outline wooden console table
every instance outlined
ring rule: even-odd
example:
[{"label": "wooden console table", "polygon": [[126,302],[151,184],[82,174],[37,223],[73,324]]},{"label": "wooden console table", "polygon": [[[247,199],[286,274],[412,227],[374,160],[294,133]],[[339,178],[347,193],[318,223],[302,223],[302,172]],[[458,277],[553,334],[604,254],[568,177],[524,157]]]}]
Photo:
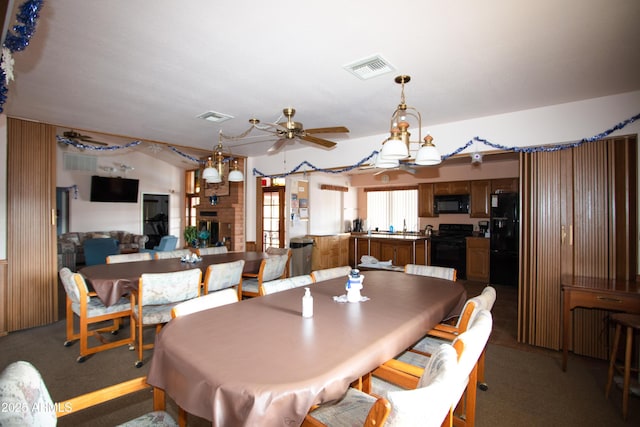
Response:
[{"label": "wooden console table", "polygon": [[637,282],[622,280],[572,276],[563,276],[561,280],[562,290],[562,318],[563,322],[562,337],[563,358],[562,363],[562,370],[566,371],[570,337],[571,311],[577,307],[601,309],[632,313],[640,313],[640,287]]}]

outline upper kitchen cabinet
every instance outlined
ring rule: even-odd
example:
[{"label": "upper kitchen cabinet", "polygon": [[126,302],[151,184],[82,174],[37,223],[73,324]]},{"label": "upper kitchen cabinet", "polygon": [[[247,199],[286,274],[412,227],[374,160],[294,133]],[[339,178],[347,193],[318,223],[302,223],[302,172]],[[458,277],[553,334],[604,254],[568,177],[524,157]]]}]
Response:
[{"label": "upper kitchen cabinet", "polygon": [[434,183],[420,183],[418,186],[418,217],[434,217],[438,215],[435,213],[434,200]]},{"label": "upper kitchen cabinet", "polygon": [[519,182],[518,178],[505,178],[503,179],[495,179],[491,180],[491,193],[499,193],[504,192],[511,193],[515,193],[519,192]]},{"label": "upper kitchen cabinet", "polygon": [[492,188],[491,181],[489,180],[475,180],[470,182],[470,217],[475,218],[490,218],[490,196]]},{"label": "upper kitchen cabinet", "polygon": [[434,183],[434,195],[452,195],[469,194],[469,181],[452,181],[450,182],[444,182]]}]

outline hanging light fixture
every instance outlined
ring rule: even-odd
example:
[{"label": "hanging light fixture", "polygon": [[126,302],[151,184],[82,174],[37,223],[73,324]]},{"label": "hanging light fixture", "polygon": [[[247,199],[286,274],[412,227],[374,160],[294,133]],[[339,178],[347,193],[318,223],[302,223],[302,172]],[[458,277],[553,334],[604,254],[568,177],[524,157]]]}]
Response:
[{"label": "hanging light fixture", "polygon": [[[214,151],[212,156],[208,157],[202,176],[207,183],[220,183],[223,181],[224,165],[224,157],[222,141],[222,131],[220,131],[218,144]],[[237,159],[233,159],[233,163],[230,169],[228,180],[230,182],[240,182],[244,181],[244,177],[239,167]]]},{"label": "hanging light fixture", "polygon": [[401,98],[400,103],[392,115],[390,126],[390,137],[384,142],[380,153],[383,161],[393,159],[398,160],[408,158],[409,154],[410,136],[408,118],[412,117],[416,119],[418,123],[418,143],[420,146],[416,158],[416,164],[421,165],[436,165],[441,162],[441,158],[437,149],[432,142],[433,138],[429,135],[424,139],[424,143],[421,143],[421,136],[422,126],[420,113],[413,107],[407,105],[405,100],[404,85],[410,81],[410,76],[406,75],[400,75],[395,78],[395,82],[401,85]]}]

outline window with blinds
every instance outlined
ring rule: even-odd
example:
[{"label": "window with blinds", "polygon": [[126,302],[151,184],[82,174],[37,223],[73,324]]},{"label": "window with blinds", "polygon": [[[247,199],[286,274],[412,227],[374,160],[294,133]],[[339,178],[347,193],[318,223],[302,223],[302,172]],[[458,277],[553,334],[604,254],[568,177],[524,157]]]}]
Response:
[{"label": "window with blinds", "polygon": [[401,232],[406,228],[407,231],[416,231],[419,229],[418,216],[418,189],[400,189],[402,190],[376,191],[371,190],[367,191],[367,228],[373,230],[389,230],[392,225],[394,230]]}]

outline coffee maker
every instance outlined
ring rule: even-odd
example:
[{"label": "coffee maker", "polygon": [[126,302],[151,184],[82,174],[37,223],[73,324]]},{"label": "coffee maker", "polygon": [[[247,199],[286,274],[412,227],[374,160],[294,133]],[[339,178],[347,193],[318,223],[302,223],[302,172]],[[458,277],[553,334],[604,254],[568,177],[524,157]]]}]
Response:
[{"label": "coffee maker", "polygon": [[353,231],[356,232],[362,232],[363,230],[363,221],[361,218],[357,218],[353,220]]},{"label": "coffee maker", "polygon": [[483,235],[488,232],[489,228],[489,221],[483,220],[484,221],[479,221],[478,224],[480,233]]}]

